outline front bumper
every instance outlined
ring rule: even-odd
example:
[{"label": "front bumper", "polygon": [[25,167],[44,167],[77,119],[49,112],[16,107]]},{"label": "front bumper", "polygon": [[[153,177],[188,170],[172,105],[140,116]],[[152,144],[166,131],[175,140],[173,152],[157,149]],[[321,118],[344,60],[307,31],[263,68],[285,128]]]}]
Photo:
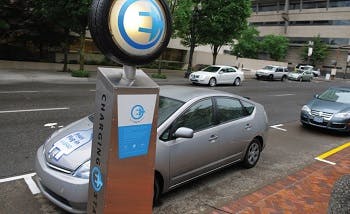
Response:
[{"label": "front bumper", "polygon": [[342,132],[349,132],[350,130],[350,121],[346,120],[332,120],[334,119],[327,120],[323,120],[323,122],[318,122],[314,120],[314,116],[310,115],[305,112],[301,112],[300,119],[301,123],[313,126],[327,129],[332,130],[334,130]]},{"label": "front bumper", "polygon": [[39,188],[42,192],[45,197],[46,197],[52,202],[63,209],[71,213],[86,213],[89,180],[74,177],[70,174],[67,174],[51,168],[47,166],[43,151],[43,145],[38,149],[35,166],[37,175],[36,180]]}]

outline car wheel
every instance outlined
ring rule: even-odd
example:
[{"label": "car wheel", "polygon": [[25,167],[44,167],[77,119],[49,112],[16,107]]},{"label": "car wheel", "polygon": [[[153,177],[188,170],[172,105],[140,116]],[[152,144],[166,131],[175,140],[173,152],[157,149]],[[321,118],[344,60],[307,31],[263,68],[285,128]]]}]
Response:
[{"label": "car wheel", "polygon": [[244,159],[242,163],[242,166],[248,169],[254,167],[257,163],[259,159],[260,155],[261,149],[260,141],[256,138],[252,140],[252,141],[248,147],[248,148],[245,155]]},{"label": "car wheel", "polygon": [[156,206],[160,203],[159,202],[161,191],[160,183],[159,179],[155,174],[154,183],[154,190],[153,201],[153,205]]},{"label": "car wheel", "polygon": [[273,80],[273,75],[271,73],[268,77],[269,80]]},{"label": "car wheel", "polygon": [[234,86],[240,86],[241,82],[241,79],[238,77],[237,77],[234,82],[234,84],[233,82]]},{"label": "car wheel", "polygon": [[287,78],[287,76],[283,75],[285,76],[282,76],[281,80],[282,82],[286,80]]},{"label": "car wheel", "polygon": [[209,86],[211,87],[215,87],[216,85],[216,79],[215,78],[211,78],[209,81]]}]

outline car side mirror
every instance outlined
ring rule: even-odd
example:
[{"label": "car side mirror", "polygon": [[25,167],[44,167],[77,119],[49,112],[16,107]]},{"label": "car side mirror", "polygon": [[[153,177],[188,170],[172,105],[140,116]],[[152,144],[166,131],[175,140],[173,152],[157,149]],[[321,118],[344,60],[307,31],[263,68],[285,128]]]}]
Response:
[{"label": "car side mirror", "polygon": [[193,138],[194,132],[192,129],[184,127],[179,127],[181,128],[178,128],[174,134],[174,137],[177,138]]},{"label": "car side mirror", "polygon": [[317,94],[315,94],[314,97],[314,98],[318,99],[316,98],[319,98],[319,95]]}]

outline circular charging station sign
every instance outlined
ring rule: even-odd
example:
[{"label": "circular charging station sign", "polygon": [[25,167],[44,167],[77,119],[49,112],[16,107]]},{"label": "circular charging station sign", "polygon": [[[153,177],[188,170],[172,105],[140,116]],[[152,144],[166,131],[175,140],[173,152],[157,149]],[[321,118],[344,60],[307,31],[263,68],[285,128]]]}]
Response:
[{"label": "circular charging station sign", "polygon": [[[171,22],[170,13],[167,5],[164,0],[99,0],[107,3],[105,4],[93,4],[92,17],[90,17],[90,28],[91,34],[100,50],[112,59],[123,64],[132,65],[138,65],[148,63],[159,57],[161,53],[166,47],[169,42],[171,34]],[[100,27],[108,29],[107,34],[105,30]]]}]

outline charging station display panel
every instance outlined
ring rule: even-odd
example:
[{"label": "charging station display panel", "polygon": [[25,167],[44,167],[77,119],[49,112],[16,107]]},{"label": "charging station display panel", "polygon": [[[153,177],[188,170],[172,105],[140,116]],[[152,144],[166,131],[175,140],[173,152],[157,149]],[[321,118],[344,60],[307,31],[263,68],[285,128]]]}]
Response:
[{"label": "charging station display panel", "polygon": [[147,155],[151,136],[152,124],[154,115],[154,110],[157,97],[154,93],[151,95],[118,95],[118,153],[118,158],[122,159],[140,156]]}]

